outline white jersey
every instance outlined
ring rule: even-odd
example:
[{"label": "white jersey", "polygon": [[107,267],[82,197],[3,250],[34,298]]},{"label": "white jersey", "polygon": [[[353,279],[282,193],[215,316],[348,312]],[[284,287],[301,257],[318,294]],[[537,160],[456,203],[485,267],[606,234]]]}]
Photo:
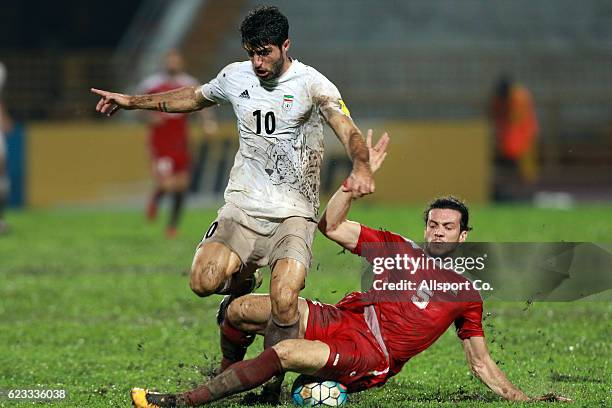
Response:
[{"label": "white jersey", "polygon": [[315,219],[319,206],[320,169],[323,157],[323,125],[319,107],[322,101],[330,101],[339,112],[349,115],[336,87],[324,76],[311,67],[294,60],[288,70],[272,83],[261,82],[254,72],[250,61],[233,63],[225,67],[216,78],[201,87],[204,97],[219,104],[231,103],[235,113],[240,136],[239,148],[225,193],[225,201],[237,206],[253,217],[280,218],[298,216]]}]

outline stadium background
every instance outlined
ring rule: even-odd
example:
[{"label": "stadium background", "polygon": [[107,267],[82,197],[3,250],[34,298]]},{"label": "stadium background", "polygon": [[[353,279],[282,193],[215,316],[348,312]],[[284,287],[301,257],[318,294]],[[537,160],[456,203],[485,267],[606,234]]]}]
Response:
[{"label": "stadium background", "polygon": [[[486,105],[495,81],[501,73],[509,73],[532,91],[541,127],[539,146],[542,170],[538,191],[568,191],[580,200],[608,200],[612,183],[612,33],[610,2],[594,0],[581,3],[559,0],[498,2],[466,1],[457,6],[454,1],[380,1],[374,6],[363,0],[332,2],[317,0],[306,2],[276,1],[291,21],[292,55],[326,74],[338,87],[361,128],[389,129],[395,146],[381,175],[380,191],[372,200],[419,201],[450,190],[472,201],[483,202],[491,197],[491,132],[485,119]],[[19,152],[11,153],[14,170],[14,199],[36,207],[78,203],[123,202],[143,196],[148,182],[147,151],[143,147],[146,132],[133,113],[111,121],[95,115],[90,87],[128,91],[160,66],[161,55],[172,46],[184,51],[188,71],[204,82],[213,77],[227,62],[244,59],[236,27],[246,11],[262,1],[190,1],[132,1],[111,7],[73,2],[60,7],[43,2],[21,2],[2,9],[2,59],[9,72],[4,98],[12,115],[24,125],[25,143],[9,137],[14,150],[24,149],[22,163],[18,162]],[[195,152],[204,149],[208,154],[196,188],[200,197],[220,197],[237,143],[231,109],[222,107],[218,110],[225,124],[217,140],[203,140],[197,130],[192,131]],[[332,135],[328,135],[322,185],[328,193],[347,170],[343,153]],[[400,186],[392,179],[396,173],[420,174],[426,169],[431,182]],[[429,152],[436,150],[436,165],[432,167]]]},{"label": "stadium background", "polygon": [[[215,138],[203,137],[194,124],[192,134],[194,154],[205,154],[178,240],[164,241],[160,226],[146,226],[141,211],[150,185],[146,130],[134,114],[123,112],[111,119],[96,115],[89,87],[129,91],[146,75],[156,71],[164,51],[175,46],[185,54],[187,70],[204,83],[229,62],[245,59],[236,25],[250,8],[265,2],[250,0],[162,0],[83,2],[5,1],[0,12],[0,59],[9,73],[2,97],[16,125],[8,138],[12,211],[7,216],[12,232],[0,238],[0,334],[6,342],[1,353],[0,388],[35,386],[68,389],[74,398],[64,406],[105,406],[124,403],[127,388],[145,383],[179,389],[197,383],[216,354],[216,332],[212,322],[216,299],[199,300],[188,291],[186,277],[194,246],[208,226],[220,201],[237,143],[232,109],[220,107],[221,130]],[[374,226],[420,235],[420,207],[437,194],[456,193],[474,204],[475,239],[499,241],[612,241],[612,3],[603,0],[429,1],[267,1],[278,6],[290,19],[291,56],[318,69],[338,86],[360,129],[388,130],[392,137],[388,161],[377,177],[377,193],[356,207],[355,217]],[[486,326],[487,334],[498,341],[491,349],[512,379],[532,393],[556,389],[588,402],[583,406],[606,406],[609,402],[610,302],[588,302],[577,305],[487,305],[493,314]],[[540,124],[539,155],[541,170],[536,199],[511,205],[492,203],[493,145],[485,108],[496,78],[506,71],[532,91]],[[497,401],[464,375],[465,366],[451,336],[446,336],[422,359],[409,363],[410,370],[389,387],[357,399],[361,405],[396,405],[398,397],[423,407],[451,400],[451,406],[499,405]],[[336,255],[337,249],[319,237],[315,243],[315,260],[305,295],[333,302],[345,291],[357,289],[356,261]],[[322,175],[323,196],[329,194],[349,170],[344,153],[333,135],[328,132]],[[193,361],[204,349],[205,360]]]}]

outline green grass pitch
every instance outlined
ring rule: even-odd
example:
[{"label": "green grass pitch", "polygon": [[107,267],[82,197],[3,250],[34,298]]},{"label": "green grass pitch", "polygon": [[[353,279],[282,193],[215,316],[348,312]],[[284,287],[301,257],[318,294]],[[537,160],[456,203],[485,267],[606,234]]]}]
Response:
[{"label": "green grass pitch", "polygon": [[[211,210],[191,210],[185,216],[179,238],[169,242],[162,237],[163,221],[147,226],[140,211],[58,210],[14,212],[8,215],[14,231],[0,238],[0,389],[66,389],[69,397],[52,405],[68,407],[102,407],[129,406],[129,388],[141,385],[163,391],[180,391],[200,383],[220,359],[214,315],[220,297],[199,299],[188,288],[188,273],[194,249],[216,213]],[[485,302],[485,329],[492,354],[511,380],[531,396],[554,391],[571,397],[576,401],[568,406],[593,407],[612,406],[611,375],[612,304],[608,302],[535,303],[528,307],[522,302]],[[503,402],[469,374],[459,342],[451,328],[436,344],[408,363],[401,374],[392,379],[385,387],[349,396],[352,406],[381,407],[493,407],[517,405]],[[612,206],[579,207],[568,212],[508,206],[473,208],[472,223],[475,228],[469,239],[477,241],[587,241],[612,242]],[[334,303],[346,292],[359,288],[359,261],[354,255],[340,254],[338,247],[318,235],[315,242],[313,263],[303,295]],[[367,202],[357,205],[350,217],[374,227],[383,227],[417,239],[422,236],[421,208],[368,206]],[[33,402],[17,402],[0,399],[0,407],[32,406]],[[239,405],[240,398],[236,397],[215,406]],[[262,349],[260,339],[249,352],[250,357]]]}]

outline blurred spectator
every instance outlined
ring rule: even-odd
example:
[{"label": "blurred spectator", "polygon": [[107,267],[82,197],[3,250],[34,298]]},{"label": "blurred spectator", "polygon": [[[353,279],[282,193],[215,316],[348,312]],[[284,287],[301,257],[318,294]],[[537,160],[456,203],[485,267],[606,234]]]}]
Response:
[{"label": "blurred spectator", "polygon": [[519,199],[525,199],[530,197],[534,185],[537,180],[539,171],[537,159],[537,144],[538,124],[531,95],[528,89],[512,80],[508,75],[502,75],[495,85],[493,96],[490,102],[489,113],[495,132],[496,156],[496,172],[494,194],[496,200]]},{"label": "blurred spectator", "polygon": [[11,126],[11,120],[5,108],[3,100],[3,90],[7,75],[5,66],[0,61],[0,236],[8,231],[8,227],[4,217],[4,211],[7,203],[9,191],[9,181],[6,167],[7,157],[7,151],[5,139],[5,135],[9,133]]},{"label": "blurred spectator", "polygon": [[[147,122],[150,127],[150,136],[149,141],[152,160],[152,169],[155,183],[153,192],[147,207],[147,218],[151,221],[156,218],[159,204],[162,197],[167,194],[171,196],[173,201],[170,218],[166,230],[166,236],[171,239],[176,235],[177,227],[184,204],[185,195],[190,182],[190,159],[188,137],[188,114],[178,113],[155,112],[145,112]],[[196,79],[184,72],[183,58],[177,50],[170,50],[165,56],[162,72],[153,75],[143,81],[139,87],[139,93],[146,94],[164,92],[186,86],[194,86],[199,83]],[[217,124],[214,114],[212,110],[205,110],[201,113],[204,123],[202,131],[208,134],[216,132]]]}]

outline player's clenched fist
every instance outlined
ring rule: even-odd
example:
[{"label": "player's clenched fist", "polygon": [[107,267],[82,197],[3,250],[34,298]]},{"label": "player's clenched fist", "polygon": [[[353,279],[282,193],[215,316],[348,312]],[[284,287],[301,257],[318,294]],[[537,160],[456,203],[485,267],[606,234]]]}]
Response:
[{"label": "player's clenched fist", "polygon": [[343,191],[352,193],[353,197],[360,197],[367,194],[373,193],[375,189],[375,183],[372,174],[379,169],[387,154],[386,149],[390,139],[387,133],[383,134],[375,146],[372,146],[372,129],[368,129],[366,140],[369,153],[369,168],[364,166],[354,169],[353,171],[343,184]]},{"label": "player's clenched fist", "polygon": [[132,109],[130,101],[130,96],[123,94],[110,92],[93,88],[91,88],[91,92],[101,96],[101,98],[96,106],[96,111],[110,116],[116,112],[119,108],[126,109]]},{"label": "player's clenched fist", "polygon": [[365,195],[373,193],[375,189],[374,179],[373,179],[371,170],[369,168],[364,166],[357,169],[354,169],[346,180],[343,185],[343,191],[347,192],[351,192],[353,197],[357,198]]}]

